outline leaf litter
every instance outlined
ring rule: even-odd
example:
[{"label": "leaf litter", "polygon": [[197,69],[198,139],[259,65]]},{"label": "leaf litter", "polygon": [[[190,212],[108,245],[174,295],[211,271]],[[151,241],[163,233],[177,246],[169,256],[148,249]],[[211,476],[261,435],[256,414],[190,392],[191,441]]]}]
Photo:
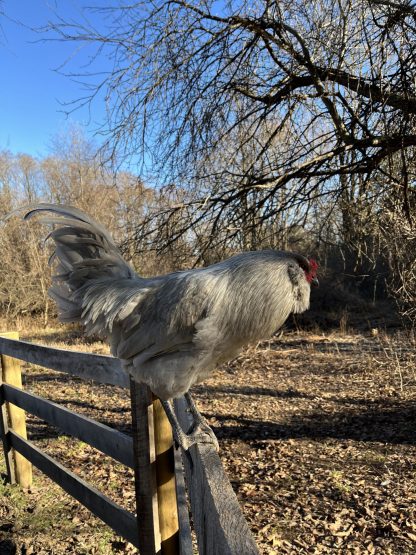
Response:
[{"label": "leaf litter", "polygon": [[[262,554],[413,554],[416,549],[416,488],[415,473],[416,451],[416,357],[414,344],[403,337],[377,337],[291,333],[275,341],[262,343],[216,371],[208,381],[193,388],[193,393],[199,407],[212,426],[220,441],[220,456]],[[29,492],[22,492],[15,487],[3,485],[0,497],[0,553],[73,554],[136,553],[135,549],[35,469],[34,485]],[[134,511],[134,489],[132,472],[79,440],[63,435],[56,429],[28,415],[28,436],[42,449],[128,510]],[[128,392],[119,388],[89,383],[36,366],[28,365],[24,367],[24,388],[127,433],[131,431]],[[101,342],[85,345],[84,350],[106,352]],[[80,349],[77,338],[65,347]]]}]

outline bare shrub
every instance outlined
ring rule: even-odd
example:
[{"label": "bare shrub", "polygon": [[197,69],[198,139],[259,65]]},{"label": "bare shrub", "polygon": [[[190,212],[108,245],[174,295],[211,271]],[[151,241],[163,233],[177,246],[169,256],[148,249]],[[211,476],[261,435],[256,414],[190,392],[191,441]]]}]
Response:
[{"label": "bare shrub", "polygon": [[411,321],[414,326],[416,325],[416,218],[414,214],[408,219],[400,207],[394,206],[386,210],[382,220],[384,235],[384,241],[387,255],[390,263],[391,273],[389,281],[389,286],[392,293],[399,305],[401,314],[407,319]]}]

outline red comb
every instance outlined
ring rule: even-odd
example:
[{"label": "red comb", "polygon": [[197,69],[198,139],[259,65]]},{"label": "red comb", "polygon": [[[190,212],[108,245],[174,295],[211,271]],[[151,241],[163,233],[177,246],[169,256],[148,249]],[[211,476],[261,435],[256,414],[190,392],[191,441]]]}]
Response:
[{"label": "red comb", "polygon": [[315,273],[317,271],[318,267],[318,263],[313,259],[309,259],[310,271],[311,273]]}]

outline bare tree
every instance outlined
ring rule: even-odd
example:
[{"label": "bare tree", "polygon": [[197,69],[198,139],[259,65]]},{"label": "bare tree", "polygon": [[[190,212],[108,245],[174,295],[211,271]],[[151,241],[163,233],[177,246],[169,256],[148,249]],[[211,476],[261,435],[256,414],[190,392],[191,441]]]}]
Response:
[{"label": "bare tree", "polygon": [[[415,327],[416,323],[416,190],[414,186],[416,179],[416,152],[414,151],[401,152],[394,162],[401,168],[402,179],[398,186],[388,198],[384,199],[379,219],[380,223],[379,230],[380,244],[384,257],[388,260],[390,271],[388,281],[388,288],[397,302],[401,315]],[[404,199],[400,192],[404,184],[406,194]]]},{"label": "bare tree", "polygon": [[[413,1],[367,0],[290,0],[241,0],[224,2],[175,0],[128,3],[121,0],[111,8],[90,7],[94,24],[63,21],[58,15],[47,31],[58,40],[71,40],[96,50],[83,76],[77,71],[73,77],[87,84],[86,95],[67,108],[105,100],[109,116],[101,131],[106,140],[101,154],[116,162],[132,155],[152,164],[153,176],[158,173],[163,187],[151,191],[139,181],[126,177],[131,186],[117,185],[89,161],[89,151],[81,144],[42,163],[43,186],[53,200],[69,202],[90,210],[115,232],[124,250],[142,272],[162,271],[216,260],[238,250],[271,247],[313,250],[319,242],[339,251],[346,271],[365,275],[380,259],[387,260],[385,235],[395,233],[395,225],[387,225],[383,215],[394,206],[394,220],[399,212],[412,230],[415,223],[412,202],[415,187],[416,103],[416,8]],[[102,59],[110,60],[108,73],[102,74]],[[134,218],[128,214],[137,202],[139,214]],[[402,287],[399,276],[395,292]],[[26,177],[33,178],[27,166]]]},{"label": "bare tree", "polygon": [[[183,234],[203,220],[219,223],[233,219],[250,194],[258,214],[255,219],[250,208],[244,226],[255,229],[259,218],[265,221],[275,218],[277,212],[300,203],[304,205],[323,195],[336,198],[351,181],[336,176],[379,174],[382,163],[401,150],[412,148],[416,143],[415,121],[416,8],[411,1],[394,2],[387,0],[320,0],[316,2],[266,0],[226,2],[219,7],[216,2],[172,0],[127,4],[122,2],[116,7],[94,10],[103,16],[100,30],[87,24],[75,24],[59,20],[49,28],[61,38],[98,46],[96,56],[108,55],[112,67],[100,82],[96,80],[92,62],[89,85],[91,92],[78,103],[90,102],[103,91],[109,107],[107,148],[115,155],[152,155],[157,171],[185,185],[193,184],[195,194],[191,195],[192,216],[190,221],[183,217]],[[237,225],[223,226],[224,238],[232,235]],[[253,152],[249,164],[243,155],[245,147]],[[404,198],[409,184],[401,184]],[[383,164],[383,172],[388,172],[388,164]],[[183,215],[190,216],[186,206]]]},{"label": "bare tree", "polygon": [[[13,210],[25,205],[41,201],[71,204],[86,210],[109,227],[117,241],[124,243],[128,234],[138,227],[153,199],[152,191],[146,188],[138,178],[126,172],[121,172],[116,178],[111,171],[103,169],[94,155],[93,145],[78,131],[71,131],[65,138],[55,141],[53,153],[41,161],[25,154],[13,155],[9,152],[0,152],[0,241],[1,261],[0,284],[0,316],[11,319],[19,315],[41,315],[45,325],[50,317],[48,290],[50,283],[50,272],[48,266],[49,250],[42,240],[44,233],[36,221],[27,226],[21,226],[20,217],[5,219]],[[135,259],[139,269],[146,268],[149,254]]]},{"label": "bare tree", "polygon": [[4,222],[2,218],[7,215],[21,203],[36,202],[39,198],[39,192],[41,188],[41,179],[38,162],[32,157],[25,155],[14,156],[7,152],[1,152],[0,157],[0,242],[1,262],[0,285],[0,306],[4,317],[16,316],[18,313],[23,314],[42,313],[46,324],[48,316],[49,302],[47,291],[49,280],[49,272],[47,266],[48,254],[41,246],[39,240],[39,225],[30,225],[24,231],[16,220]]}]

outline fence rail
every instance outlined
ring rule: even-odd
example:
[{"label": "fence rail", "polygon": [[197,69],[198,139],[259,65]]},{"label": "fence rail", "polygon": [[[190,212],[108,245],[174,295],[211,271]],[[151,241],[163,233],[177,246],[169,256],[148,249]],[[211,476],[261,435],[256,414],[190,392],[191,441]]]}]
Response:
[{"label": "fence rail", "polygon": [[133,446],[131,437],[85,416],[76,413],[41,397],[7,384],[3,384],[3,396],[4,400],[17,406],[47,422],[57,427],[63,432],[85,442],[121,463],[134,469]]},{"label": "fence rail", "polygon": [[129,378],[122,368],[120,360],[112,357],[49,347],[44,346],[23,341],[18,341],[10,339],[4,337],[0,337],[0,352],[1,354],[58,371],[66,373],[84,380],[92,380],[99,383],[115,385],[126,388],[130,388],[130,382]]},{"label": "fence rail", "polygon": [[73,497],[79,501],[114,530],[134,545],[139,546],[137,521],[134,515],[123,509],[99,491],[77,476],[58,462],[39,449],[31,442],[22,438],[11,430],[9,431],[11,446],[15,449]]},{"label": "fence rail", "polygon": [[[32,463],[132,544],[139,548],[141,555],[193,555],[186,491],[187,489],[200,555],[257,555],[258,551],[229,482],[214,447],[206,444],[193,446],[185,457],[181,457],[180,451],[173,449],[171,429],[158,400],[154,398],[148,388],[131,380],[123,370],[120,361],[111,357],[82,353],[47,347],[0,336],[0,351],[3,367],[3,384],[0,378],[0,428],[9,476],[12,481],[15,477],[16,460],[19,455]],[[136,502],[137,516],[127,511],[43,452],[10,424],[10,413],[14,411],[26,411],[56,426],[64,432],[85,442],[135,471]],[[132,437],[22,389],[19,383],[12,385],[5,377],[5,361],[22,360],[88,380],[130,389],[132,412]],[[178,417],[185,429],[189,426],[189,413],[186,399],[175,400],[175,407]]]},{"label": "fence rail", "polygon": [[[242,512],[236,496],[226,475],[215,448],[210,444],[195,444],[190,449],[191,460],[184,456],[184,467],[192,511],[193,520],[200,554],[209,555],[215,554],[222,555],[258,555],[258,550]],[[177,416],[184,429],[188,429],[190,423],[186,400],[182,398],[175,401]]]}]

